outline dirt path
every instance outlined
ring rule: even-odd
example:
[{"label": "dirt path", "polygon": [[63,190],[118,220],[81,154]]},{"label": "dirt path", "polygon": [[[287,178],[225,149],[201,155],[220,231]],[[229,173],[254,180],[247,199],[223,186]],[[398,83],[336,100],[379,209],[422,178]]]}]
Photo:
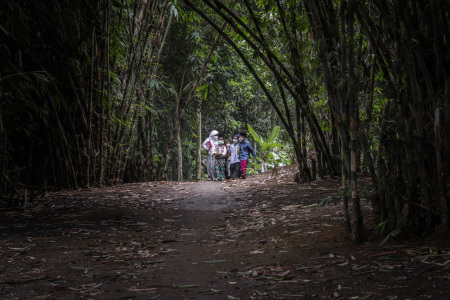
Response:
[{"label": "dirt path", "polygon": [[[245,181],[168,183],[164,182],[128,184],[118,187],[54,193],[32,203],[32,207],[26,212],[1,212],[0,231],[0,299],[306,299],[313,298],[374,299],[447,299],[450,288],[450,265],[449,238],[405,243],[379,248],[377,243],[356,245],[343,238],[341,204],[337,195],[339,179],[330,179],[302,185],[294,184],[289,170],[284,170],[274,179],[269,174],[254,176]],[[317,203],[328,195],[332,201],[327,207],[316,209]],[[369,213],[367,203],[364,210]]]}]

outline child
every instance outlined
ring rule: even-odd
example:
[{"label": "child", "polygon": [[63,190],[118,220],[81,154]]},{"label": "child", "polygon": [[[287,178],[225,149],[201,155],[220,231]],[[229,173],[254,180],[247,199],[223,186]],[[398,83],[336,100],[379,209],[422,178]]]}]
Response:
[{"label": "child", "polygon": [[238,142],[239,136],[237,133],[233,138],[233,143],[230,147],[230,156],[229,160],[230,170],[230,175],[231,179],[235,179],[240,177],[240,165],[239,152],[238,150],[239,146]]},{"label": "child", "polygon": [[226,168],[225,157],[227,153],[227,149],[225,145],[224,144],[224,137],[221,135],[219,135],[218,140],[218,144],[214,147],[213,154],[215,158],[215,175],[216,179],[220,181],[225,180],[225,170]]},{"label": "child", "polygon": [[210,133],[210,135],[202,144],[203,149],[207,152],[207,157],[206,161],[207,173],[209,179],[210,177],[212,181],[216,179],[215,172],[215,158],[213,155],[214,146],[218,145],[217,144],[218,138],[218,131],[214,130]]},{"label": "child", "polygon": [[246,178],[246,172],[248,161],[250,157],[250,153],[256,160],[257,158],[256,154],[250,143],[246,139],[246,133],[244,132],[240,132],[239,137],[240,154],[239,155],[241,167],[241,178],[244,179]]},{"label": "child", "polygon": [[231,154],[230,149],[231,145],[231,141],[227,139],[226,141],[225,139],[225,144],[227,149],[227,153],[225,157],[226,167],[226,179],[230,179],[230,158]]}]

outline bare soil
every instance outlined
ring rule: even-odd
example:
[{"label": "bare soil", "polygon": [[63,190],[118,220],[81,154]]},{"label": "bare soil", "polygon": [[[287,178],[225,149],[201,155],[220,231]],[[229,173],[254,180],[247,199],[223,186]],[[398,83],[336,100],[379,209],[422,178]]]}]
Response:
[{"label": "bare soil", "polygon": [[[448,235],[435,235],[425,240],[395,241],[379,246],[379,242],[356,244],[345,238],[343,226],[342,203],[338,195],[340,182],[338,178],[299,184],[293,182],[291,169],[287,168],[279,171],[275,178],[269,173],[253,176],[245,180],[218,182],[150,182],[84,190],[55,192],[34,200],[26,211],[0,211],[0,299],[317,299],[450,299],[450,240]],[[369,203],[362,201],[367,228],[372,228]],[[330,201],[326,207],[316,208],[319,201],[329,196]]]}]

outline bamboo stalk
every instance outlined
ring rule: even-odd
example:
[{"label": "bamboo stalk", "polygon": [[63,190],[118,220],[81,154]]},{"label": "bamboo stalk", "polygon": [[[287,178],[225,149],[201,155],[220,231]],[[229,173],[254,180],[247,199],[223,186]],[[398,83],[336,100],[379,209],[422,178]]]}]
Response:
[{"label": "bamboo stalk", "polygon": [[202,152],[201,154],[202,148],[202,114],[201,105],[202,99],[200,96],[198,101],[197,108],[197,139],[196,160],[196,180],[201,180],[202,174]]}]

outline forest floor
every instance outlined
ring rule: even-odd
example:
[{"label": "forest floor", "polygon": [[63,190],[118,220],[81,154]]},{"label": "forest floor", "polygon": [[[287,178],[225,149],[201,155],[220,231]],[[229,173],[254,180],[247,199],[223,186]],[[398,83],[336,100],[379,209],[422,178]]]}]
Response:
[{"label": "forest floor", "polygon": [[[330,299],[449,299],[450,283],[450,238],[436,235],[425,240],[397,241],[380,246],[378,242],[355,244],[344,237],[342,204],[338,196],[340,182],[338,178],[299,184],[293,182],[292,169],[287,168],[279,171],[276,179],[269,173],[252,176],[245,180],[218,182],[159,182],[139,183],[85,190],[53,192],[40,199],[34,200],[27,211],[0,211],[0,299]],[[362,201],[367,228],[375,228],[370,219],[370,204]],[[331,200],[326,207],[316,208],[319,201],[329,196]]]}]

